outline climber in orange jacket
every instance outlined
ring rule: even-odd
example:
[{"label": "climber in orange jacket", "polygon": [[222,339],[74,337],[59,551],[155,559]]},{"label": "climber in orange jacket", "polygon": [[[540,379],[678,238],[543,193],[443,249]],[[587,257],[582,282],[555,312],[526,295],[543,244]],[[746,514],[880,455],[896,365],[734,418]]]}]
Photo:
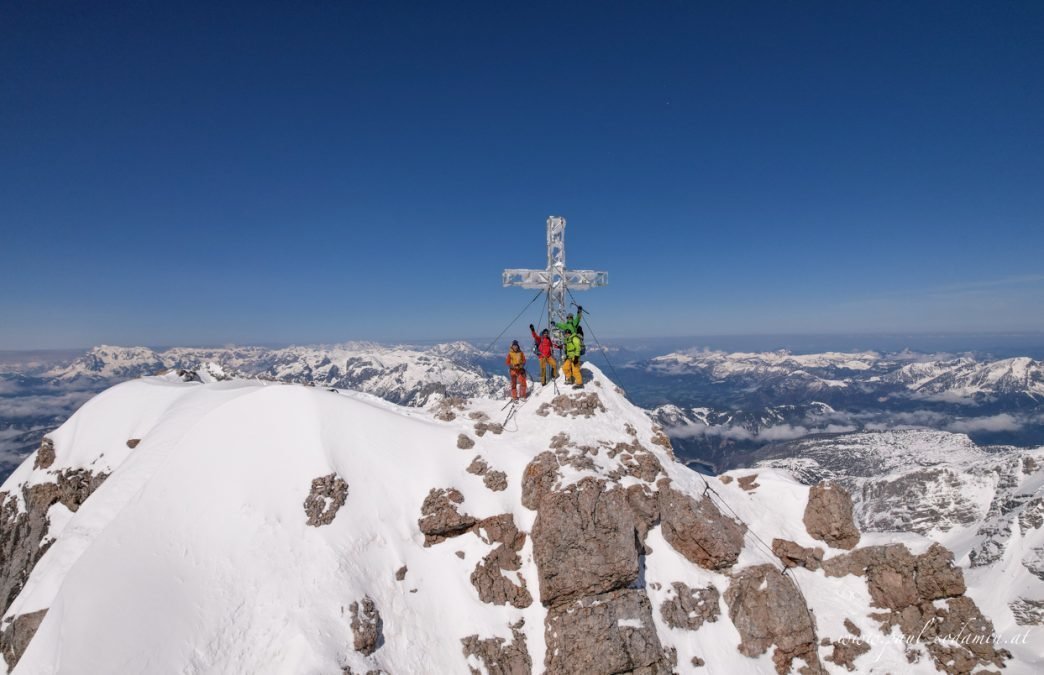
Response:
[{"label": "climber in orange jacket", "polygon": [[[520,348],[518,341],[513,341],[505,361],[509,367],[511,384],[511,394],[513,400],[518,400],[519,396],[526,399],[527,383],[527,376],[525,368],[526,357],[524,352]],[[519,395],[518,388],[520,382],[521,393]]]}]

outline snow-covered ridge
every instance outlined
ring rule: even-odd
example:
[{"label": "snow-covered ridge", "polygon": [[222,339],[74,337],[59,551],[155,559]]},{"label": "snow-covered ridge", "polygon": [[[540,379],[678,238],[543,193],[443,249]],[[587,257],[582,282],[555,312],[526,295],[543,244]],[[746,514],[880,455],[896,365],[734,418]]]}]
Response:
[{"label": "snow-covered ridge", "polygon": [[[834,673],[880,668],[884,672],[934,673],[945,654],[942,638],[876,641],[884,614],[897,622],[916,608],[948,624],[966,619],[1008,637],[1019,627],[1009,615],[983,617],[975,605],[988,587],[983,579],[965,593],[961,573],[920,533],[864,533],[857,550],[841,493],[828,486],[815,493],[785,471],[768,468],[703,479],[675,461],[663,432],[594,366],[586,365],[586,391],[540,389],[511,415],[501,400],[479,397],[448,402],[429,410],[398,406],[368,394],[262,381],[185,382],[175,373],[125,382],[98,395],[73,416],[0,487],[0,541],[13,541],[27,577],[0,559],[0,588],[13,591],[0,628],[0,653],[19,673],[130,672],[261,673],[442,673],[797,672],[804,666]],[[921,565],[926,584],[878,606],[875,565],[895,578],[892,564]],[[1036,672],[1044,661],[1033,646],[1011,645],[1012,659],[991,649],[959,655],[1017,673]],[[842,538],[811,523],[816,519],[844,530]],[[780,575],[784,559],[797,566]],[[1026,479],[1044,479],[1039,466]]]},{"label": "snow-covered ridge", "polygon": [[283,348],[246,347],[206,348],[173,348],[157,351],[142,347],[98,346],[70,363],[53,368],[46,376],[65,382],[84,380],[118,381],[174,369],[192,370],[216,380],[232,377],[250,377],[364,391],[403,405],[423,406],[444,395],[493,396],[504,389],[505,378],[488,374],[475,362],[482,354],[467,342],[441,344],[430,347],[390,346],[361,342],[350,342],[338,345],[294,346]]},{"label": "snow-covered ridge", "polygon": [[956,357],[904,352],[884,354],[875,352],[795,354],[785,351],[754,353],[690,350],[660,356],[632,365],[661,375],[701,375],[717,381],[746,381],[768,383],[787,383],[808,392],[861,387],[868,390],[877,388],[888,394],[891,386],[912,396],[947,399],[957,402],[1002,395],[1021,395],[1036,401],[1044,401],[1044,364],[1025,356],[983,362],[969,356]]}]

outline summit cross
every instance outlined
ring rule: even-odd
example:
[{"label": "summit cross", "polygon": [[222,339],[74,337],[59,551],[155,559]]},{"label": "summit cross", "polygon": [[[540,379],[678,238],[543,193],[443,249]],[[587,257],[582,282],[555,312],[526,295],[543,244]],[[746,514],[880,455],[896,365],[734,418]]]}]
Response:
[{"label": "summit cross", "polygon": [[505,269],[503,273],[503,287],[516,286],[529,289],[546,289],[548,301],[548,326],[553,332],[555,324],[564,322],[567,314],[567,294],[569,290],[580,291],[608,284],[608,272],[589,270],[566,270],[564,237],[566,222],[565,218],[551,215],[547,220],[547,268],[542,270],[536,269]]}]

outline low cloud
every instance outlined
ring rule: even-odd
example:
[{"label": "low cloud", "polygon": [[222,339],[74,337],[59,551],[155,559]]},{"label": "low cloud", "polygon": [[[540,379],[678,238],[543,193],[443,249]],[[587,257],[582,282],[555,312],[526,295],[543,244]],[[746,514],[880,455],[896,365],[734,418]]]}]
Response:
[{"label": "low cloud", "polygon": [[708,425],[697,422],[668,428],[667,434],[675,438],[686,438],[713,437],[739,441],[775,442],[793,440],[813,434],[828,433],[844,433],[856,431],[857,427],[845,424],[830,424],[819,427],[808,427],[800,425],[782,424],[762,428],[756,432],[735,425]]},{"label": "low cloud", "polygon": [[969,433],[989,431],[993,432],[1010,431],[1019,431],[1025,424],[1009,413],[1002,413],[997,415],[955,420],[946,427],[947,430],[956,432]]}]

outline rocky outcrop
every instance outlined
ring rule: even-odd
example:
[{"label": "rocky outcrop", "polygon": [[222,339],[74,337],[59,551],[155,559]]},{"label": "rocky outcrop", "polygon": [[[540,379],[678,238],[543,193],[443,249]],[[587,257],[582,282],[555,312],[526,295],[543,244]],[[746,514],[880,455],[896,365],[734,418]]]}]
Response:
[{"label": "rocky outcrop", "polygon": [[487,431],[497,435],[501,434],[503,432],[503,428],[502,424],[483,421],[479,421],[474,425],[474,429],[477,436],[481,437],[484,436]]},{"label": "rocky outcrop", "polygon": [[698,500],[672,488],[664,481],[660,481],[659,506],[662,533],[669,544],[691,562],[710,570],[722,570],[734,565],[742,549],[746,526],[722,514],[707,494]]},{"label": "rocky outcrop", "polygon": [[706,622],[714,623],[719,618],[720,612],[719,603],[720,593],[713,585],[694,589],[681,582],[674,582],[672,586],[674,591],[673,597],[663,603],[660,608],[661,615],[665,623],[672,628],[680,628],[693,631],[697,630]]},{"label": "rocky outcrop", "polygon": [[449,537],[457,536],[466,532],[475,524],[476,519],[470,515],[458,513],[457,507],[464,499],[460,491],[454,488],[446,489],[440,489],[432,488],[422,504],[422,516],[418,521],[419,530],[425,535],[425,547],[443,541]]},{"label": "rocky outcrop", "polygon": [[441,399],[431,407],[434,416],[436,419],[447,422],[452,421],[457,417],[456,413],[464,410],[468,401],[462,397],[450,396]]},{"label": "rocky outcrop", "polygon": [[747,657],[756,657],[766,652],[770,647],[776,646],[772,657],[778,674],[788,673],[795,659],[803,660],[811,673],[823,672],[818,657],[815,626],[803,597],[794,582],[770,564],[741,569],[734,577],[724,595],[730,618],[742,637],[738,650]]},{"label": "rocky outcrop", "polygon": [[661,646],[653,622],[651,606],[643,589],[620,589],[603,594],[587,597],[553,607],[548,612],[545,629],[547,649],[545,660],[546,672],[550,675],[584,673],[641,673],[645,675],[668,675],[672,671],[669,657]]},{"label": "rocky outcrop", "polygon": [[743,476],[738,478],[737,482],[740,488],[751,493],[761,485],[756,482],[757,478],[757,474],[750,474],[752,475]]},{"label": "rocky outcrop", "polygon": [[1008,604],[1018,625],[1029,626],[1035,626],[1044,625],[1044,600],[1033,600],[1020,597]]},{"label": "rocky outcrop", "polygon": [[803,519],[806,529],[811,536],[833,547],[847,549],[853,548],[861,538],[854,521],[852,500],[846,491],[838,485],[828,482],[823,482],[811,488]]},{"label": "rocky outcrop", "polygon": [[545,402],[537,409],[536,414],[542,416],[549,416],[552,412],[562,417],[581,417],[590,418],[598,412],[607,412],[597,393],[590,392],[579,394],[562,394],[557,396],[550,402]]},{"label": "rocky outcrop", "polygon": [[[993,633],[993,624],[984,617],[971,599],[963,595],[966,589],[961,569],[953,565],[953,554],[939,544],[933,544],[924,554],[914,555],[903,544],[867,547],[823,561],[823,569],[829,577],[852,574],[865,577],[873,606],[887,611],[870,615],[881,623],[885,633],[897,626],[905,637],[924,644],[940,670],[949,673],[966,673],[980,667],[1003,667],[1010,654],[1004,650],[996,649],[989,638]],[[960,635],[967,636],[966,640],[957,640]]]},{"label": "rocky outcrop", "polygon": [[[489,675],[529,675],[532,671],[532,663],[528,650],[525,636],[521,630],[524,625],[524,619],[511,626],[512,642],[499,637],[480,639],[477,634],[462,638],[463,652],[466,657],[473,657],[480,661]],[[468,667],[472,675],[480,675],[481,671],[472,667]]]},{"label": "rocky outcrop", "polygon": [[353,636],[353,647],[357,651],[369,656],[383,644],[383,621],[373,601],[369,596],[365,596],[361,601],[354,602],[350,605],[351,619],[351,628]]},{"label": "rocky outcrop", "polygon": [[469,449],[475,446],[475,441],[465,434],[462,433],[458,435],[457,442],[457,447],[460,449]]},{"label": "rocky outcrop", "polygon": [[517,574],[513,575],[520,581],[516,585],[506,573],[518,572],[521,568],[522,561],[518,553],[525,544],[526,535],[518,530],[511,514],[504,514],[479,521],[472,529],[488,544],[494,543],[498,545],[479,562],[471,576],[471,581],[483,602],[499,605],[509,604],[518,608],[524,608],[532,605],[532,597],[523,578]]},{"label": "rocky outcrop", "polygon": [[833,648],[831,654],[825,657],[825,660],[844,667],[849,671],[854,671],[856,668],[855,659],[860,656],[870,651],[871,647],[867,642],[856,638],[846,636],[837,640],[827,641],[826,646],[830,646]]},{"label": "rocky outcrop", "polygon": [[487,488],[494,492],[506,490],[507,486],[507,473],[491,469],[484,459],[480,456],[476,456],[467,469],[468,472],[483,477],[483,481]]},{"label": "rocky outcrop", "polygon": [[0,632],[0,652],[7,665],[8,670],[13,669],[18,662],[48,611],[45,609],[22,615],[6,620]]},{"label": "rocky outcrop", "polygon": [[42,440],[34,461],[34,469],[46,469],[51,467],[56,458],[54,442],[49,438],[45,437]]},{"label": "rocky outcrop", "polygon": [[50,525],[48,514],[49,509],[56,504],[61,504],[74,513],[108,476],[103,473],[96,474],[84,469],[59,471],[53,482],[22,486],[20,496],[0,491],[0,614],[4,613],[20,592],[35,565],[48,549],[51,543],[45,541]]},{"label": "rocky outcrop", "polygon": [[772,543],[772,551],[783,563],[785,567],[802,567],[814,571],[820,568],[824,554],[823,549],[818,547],[814,548],[803,547],[792,541],[775,538]]},{"label": "rocky outcrop", "polygon": [[313,479],[310,492],[303,504],[305,513],[307,517],[307,525],[317,527],[330,524],[334,519],[339,509],[345,504],[349,489],[348,484],[335,473]]},{"label": "rocky outcrop", "polygon": [[637,518],[628,501],[626,491],[617,487],[610,488],[604,481],[587,478],[563,490],[546,492],[539,501],[538,514],[532,530],[534,560],[537,566],[540,580],[540,598],[544,605],[549,606],[629,586],[638,576],[641,545],[638,535]]}]

